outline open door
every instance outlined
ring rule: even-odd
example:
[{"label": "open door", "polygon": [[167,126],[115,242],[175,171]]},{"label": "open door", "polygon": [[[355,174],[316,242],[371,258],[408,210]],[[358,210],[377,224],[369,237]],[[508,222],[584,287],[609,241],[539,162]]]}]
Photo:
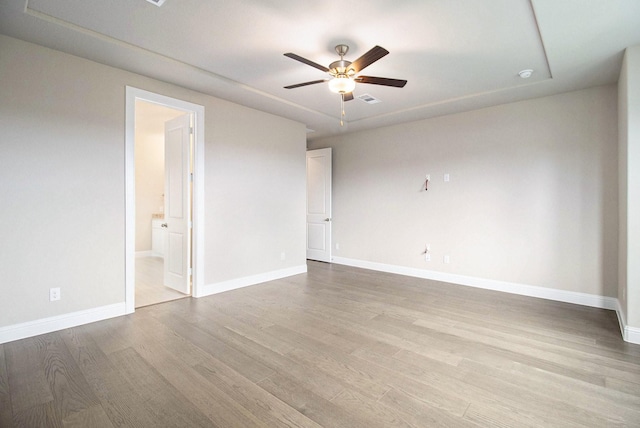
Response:
[{"label": "open door", "polygon": [[186,294],[190,294],[191,283],[190,272],[191,237],[190,230],[191,209],[190,196],[190,179],[191,125],[191,114],[186,114],[165,123],[165,219],[163,226],[167,228],[165,247],[164,274],[164,285]]},{"label": "open door", "polygon": [[331,203],[332,153],[331,148],[307,151],[306,156],[307,191],[307,246],[306,250],[307,259],[327,262],[331,262],[331,229],[332,221],[331,216],[332,210]]}]

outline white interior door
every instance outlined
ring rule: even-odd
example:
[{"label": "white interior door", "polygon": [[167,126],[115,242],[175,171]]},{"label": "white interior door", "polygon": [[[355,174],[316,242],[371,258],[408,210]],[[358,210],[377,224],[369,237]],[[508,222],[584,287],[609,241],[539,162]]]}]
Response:
[{"label": "white interior door", "polygon": [[331,228],[332,222],[331,215],[332,157],[331,148],[307,151],[306,156],[307,191],[307,259],[327,262],[331,262]]},{"label": "white interior door", "polygon": [[167,230],[165,245],[164,272],[164,285],[186,294],[190,294],[190,259],[191,237],[189,228],[191,215],[190,191],[190,160],[191,114],[186,114],[165,123],[165,222]]}]

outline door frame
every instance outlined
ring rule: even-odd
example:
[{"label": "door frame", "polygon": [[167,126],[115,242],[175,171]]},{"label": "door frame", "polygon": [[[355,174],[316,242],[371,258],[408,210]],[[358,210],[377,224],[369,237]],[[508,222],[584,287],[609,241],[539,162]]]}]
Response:
[{"label": "door frame", "polygon": [[125,123],[125,292],[125,314],[135,313],[135,153],[135,104],[136,100],[158,104],[188,113],[192,113],[194,117],[193,184],[192,209],[192,293],[192,297],[200,297],[200,293],[204,286],[204,116],[205,110],[203,106],[129,86],[126,86]]},{"label": "door frame", "polygon": [[[332,249],[333,241],[332,232],[333,234],[332,220],[333,205],[332,196],[332,174],[333,166],[332,161],[333,157],[332,152],[332,147],[327,148],[306,150],[306,173],[307,199],[305,211],[306,211],[306,256],[308,260],[315,260],[328,263],[333,262],[333,253]],[[326,213],[327,219],[325,219],[326,225],[324,237],[324,242],[326,249],[326,260],[318,258],[309,258],[309,184],[310,180],[309,173],[309,158],[315,154],[322,154],[323,158],[328,159],[328,174],[326,169],[324,169],[325,174],[324,179],[325,196],[329,195],[325,200],[328,204],[328,213]]]}]

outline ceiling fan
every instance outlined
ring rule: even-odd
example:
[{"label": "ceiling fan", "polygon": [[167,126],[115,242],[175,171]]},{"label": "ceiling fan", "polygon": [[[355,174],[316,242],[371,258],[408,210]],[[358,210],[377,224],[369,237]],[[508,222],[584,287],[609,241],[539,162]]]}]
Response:
[{"label": "ceiling fan", "polygon": [[[349,49],[348,45],[340,44],[334,48],[340,57],[340,60],[332,62],[328,67],[323,66],[293,53],[286,53],[283,55],[328,73],[332,77],[323,79],[305,82],[283,87],[287,90],[320,83],[327,82],[331,91],[341,95],[341,117],[344,117],[344,102],[349,101],[353,99],[353,91],[357,83],[363,83],[402,88],[406,85],[407,80],[358,75],[363,69],[390,53],[380,46],[375,46],[353,62],[343,60]],[[341,126],[343,122],[341,118]]]}]

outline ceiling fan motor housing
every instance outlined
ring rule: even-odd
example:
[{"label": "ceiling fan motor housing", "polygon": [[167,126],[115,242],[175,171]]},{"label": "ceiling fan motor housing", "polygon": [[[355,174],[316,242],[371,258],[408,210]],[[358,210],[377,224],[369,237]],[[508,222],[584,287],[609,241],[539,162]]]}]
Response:
[{"label": "ceiling fan motor housing", "polygon": [[344,56],[348,53],[349,47],[343,44],[340,44],[334,47],[336,51],[340,57],[340,60],[332,62],[329,66],[330,71],[329,73],[334,77],[351,77],[355,74],[355,70],[348,68],[352,63],[349,61],[344,60]]},{"label": "ceiling fan motor housing", "polygon": [[349,61],[341,59],[337,61],[333,62],[329,65],[330,73],[333,77],[342,76],[352,77],[356,72],[350,67],[352,63]]}]

